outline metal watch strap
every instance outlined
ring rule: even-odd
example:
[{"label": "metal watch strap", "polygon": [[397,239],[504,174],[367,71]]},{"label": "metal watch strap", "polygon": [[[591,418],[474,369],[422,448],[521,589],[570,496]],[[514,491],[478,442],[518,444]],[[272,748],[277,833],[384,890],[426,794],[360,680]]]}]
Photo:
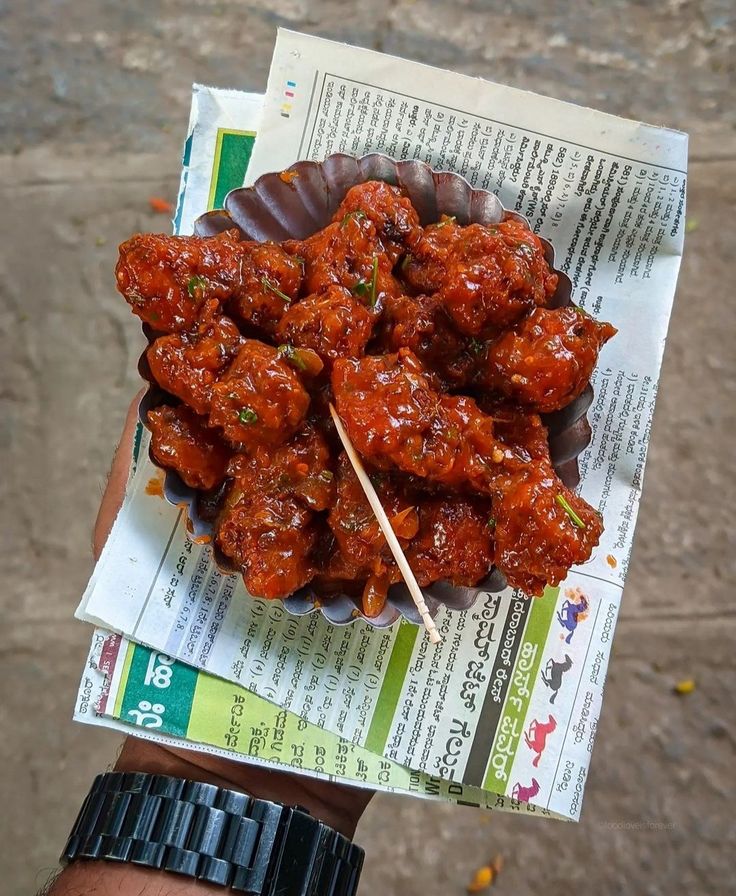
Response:
[{"label": "metal watch strap", "polygon": [[356,891],[365,852],[343,836],[299,808],[283,806],[208,784],[160,775],[112,772],[97,776],[72,829],[60,861],[65,864],[78,859],[100,859],[130,863],[186,875],[253,896],[352,896]]}]

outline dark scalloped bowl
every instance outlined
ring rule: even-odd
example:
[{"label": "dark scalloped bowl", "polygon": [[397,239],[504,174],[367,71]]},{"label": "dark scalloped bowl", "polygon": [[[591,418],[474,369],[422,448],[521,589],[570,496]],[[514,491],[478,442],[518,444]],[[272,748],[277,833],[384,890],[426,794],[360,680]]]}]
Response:
[{"label": "dark scalloped bowl", "polygon": [[[474,189],[462,176],[448,172],[436,172],[420,161],[397,161],[376,153],[359,158],[336,153],[321,163],[301,160],[290,167],[287,178],[278,171],[261,176],[253,186],[235,189],[226,196],[224,209],[206,213],[195,221],[195,233],[207,237],[235,227],[245,238],[259,241],[303,239],[327,225],[349,188],[366,180],[382,180],[402,187],[413,203],[424,225],[438,220],[442,214],[455,216],[459,223],[494,224],[508,214],[525,221],[521,215],[506,211],[494,193]],[[405,584],[393,585],[381,615],[371,618],[364,617],[356,598],[343,594],[320,598],[309,585],[282,601],[285,608],[296,616],[319,610],[332,624],[347,624],[360,617],[375,627],[388,627],[402,617],[419,625],[421,620]],[[590,442],[591,432],[586,415],[594,394],[589,385],[582,395],[563,410],[544,417],[549,430],[550,451],[555,468],[565,484],[574,488],[579,482],[578,457]],[[169,503],[186,507],[189,532],[197,539],[211,538],[218,495],[204,495],[185,485],[176,473],[165,469],[164,494]],[[507,585],[501,572],[494,568],[486,579],[474,587],[457,587],[442,581],[423,589],[430,612],[434,615],[441,604],[452,610],[465,610],[472,606],[479,594],[502,591]],[[139,371],[150,386],[140,402],[140,418],[145,425],[148,410],[164,402],[168,395],[152,380],[144,352],[139,363]],[[571,304],[571,282],[565,273],[558,271],[559,281],[552,305],[560,308]],[[212,543],[215,559],[222,572],[237,573],[237,569]],[[554,249],[547,240],[542,239],[548,264],[554,268]],[[149,343],[152,334],[144,327]]]}]

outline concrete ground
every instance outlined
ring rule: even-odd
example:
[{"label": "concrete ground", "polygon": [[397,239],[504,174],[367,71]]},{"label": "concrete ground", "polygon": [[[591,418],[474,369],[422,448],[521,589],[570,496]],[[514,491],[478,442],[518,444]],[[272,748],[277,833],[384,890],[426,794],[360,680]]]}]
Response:
[{"label": "concrete ground", "polygon": [[[718,894],[733,891],[734,809],[734,616],[729,585],[734,579],[734,452],[736,380],[733,217],[736,200],[733,5],[726,0],[640,2],[379,0],[364,5],[304,0],[127,0],[7,0],[0,8],[3,101],[0,143],[2,377],[0,381],[2,636],[0,643],[1,891],[9,896],[31,893],[47,877],[90,778],[113,758],[119,737],[70,723],[70,711],[91,630],[71,617],[90,570],[89,533],[125,407],[138,387],[139,327],[112,289],[116,244],[136,229],[166,229],[167,221],[147,208],[150,194],[174,198],[191,81],[254,89],[264,86],[276,25],[314,32],[686,130],[691,134],[688,240],[663,374],[638,532],[581,824],[575,827],[385,797],[374,800],[358,833],[369,854],[361,892],[400,896],[461,894],[475,867],[499,852],[506,858],[498,894]],[[674,681],[693,676],[698,688],[685,699],[671,693]]]}]

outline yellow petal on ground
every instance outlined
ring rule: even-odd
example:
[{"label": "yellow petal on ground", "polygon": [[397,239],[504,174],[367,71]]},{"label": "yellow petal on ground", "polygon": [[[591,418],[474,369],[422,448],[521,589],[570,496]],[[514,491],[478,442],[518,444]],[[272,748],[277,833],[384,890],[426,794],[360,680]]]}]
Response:
[{"label": "yellow petal on ground", "polygon": [[479,893],[491,886],[494,876],[494,871],[491,866],[487,865],[477,869],[471,881],[466,888],[468,894],[472,894]]},{"label": "yellow petal on ground", "polygon": [[675,684],[674,689],[675,693],[682,695],[686,695],[692,693],[696,687],[695,681],[692,679],[683,679]]}]

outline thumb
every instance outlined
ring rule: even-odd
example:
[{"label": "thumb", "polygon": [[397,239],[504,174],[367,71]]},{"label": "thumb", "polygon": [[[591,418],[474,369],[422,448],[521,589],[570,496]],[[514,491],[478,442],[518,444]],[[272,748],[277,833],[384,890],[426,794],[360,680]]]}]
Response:
[{"label": "thumb", "polygon": [[123,501],[130,468],[136,425],[138,421],[138,407],[143,391],[134,398],[128,409],[122,433],[114,455],[106,487],[103,495],[93,531],[92,544],[94,559],[98,560]]}]

